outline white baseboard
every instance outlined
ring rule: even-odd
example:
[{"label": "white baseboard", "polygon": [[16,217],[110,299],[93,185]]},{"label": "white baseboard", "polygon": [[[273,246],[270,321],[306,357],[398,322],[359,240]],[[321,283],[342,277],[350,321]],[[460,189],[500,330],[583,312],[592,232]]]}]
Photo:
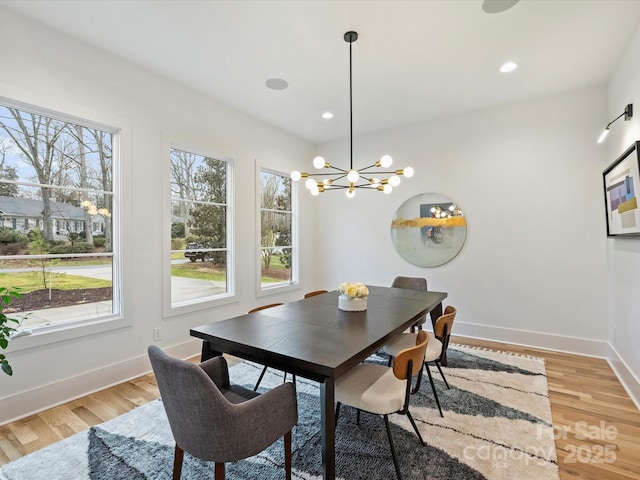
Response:
[{"label": "white baseboard", "polygon": [[634,374],[623,359],[619,355],[616,349],[611,345],[609,345],[607,359],[611,367],[634,403],[636,407],[640,410],[640,381]]},{"label": "white baseboard", "polygon": [[535,332],[461,322],[456,322],[454,335],[459,336],[487,340],[562,352],[602,358],[607,358],[609,343],[604,341]]},{"label": "white baseboard", "polygon": [[[152,370],[146,353],[137,357],[131,358],[105,367],[32,389],[24,391],[2,399],[2,407],[0,411],[0,425],[10,423],[40,412],[124,382],[148,373]],[[201,348],[201,341],[195,339],[164,349],[172,356],[184,359],[199,355]]]},{"label": "white baseboard", "polygon": [[[145,354],[67,379],[18,393],[3,399],[3,406],[0,410],[0,426],[70,401],[149,373],[151,369],[148,358]],[[481,325],[457,321],[455,335],[460,336],[481,339],[588,356],[606,358],[617,376],[635,404],[640,408],[640,383],[615,350],[608,342]],[[178,358],[190,358],[200,353],[201,344],[199,340],[194,339],[165,349],[171,355]]]},{"label": "white baseboard", "polygon": [[525,331],[460,322],[456,322],[455,335],[463,337],[502,342],[516,345],[601,358],[606,358],[617,377],[636,406],[640,411],[640,381],[634,374],[615,349],[609,342]]}]

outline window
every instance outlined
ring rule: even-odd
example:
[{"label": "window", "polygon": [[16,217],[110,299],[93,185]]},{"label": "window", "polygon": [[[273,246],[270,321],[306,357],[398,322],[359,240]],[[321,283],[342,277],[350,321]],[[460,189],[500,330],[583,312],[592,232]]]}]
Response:
[{"label": "window", "polygon": [[261,240],[260,251],[260,289],[263,291],[292,284],[297,282],[295,265],[297,253],[294,240],[294,219],[292,185],[291,179],[287,175],[260,169],[260,236]]},{"label": "window", "polygon": [[171,226],[171,253],[170,257],[171,295],[171,308],[178,307],[231,296],[232,291],[229,264],[231,266],[229,197],[231,198],[229,184],[231,161],[181,147],[172,146],[170,150]]},{"label": "window", "polygon": [[[13,301],[11,307],[16,309],[15,318],[31,312],[23,321],[21,329],[49,329],[74,322],[83,323],[120,315],[119,279],[117,229],[113,180],[114,158],[117,130],[104,126],[0,99],[0,286],[19,288],[23,298]],[[104,232],[94,231],[91,227],[97,216],[105,222]]]}]

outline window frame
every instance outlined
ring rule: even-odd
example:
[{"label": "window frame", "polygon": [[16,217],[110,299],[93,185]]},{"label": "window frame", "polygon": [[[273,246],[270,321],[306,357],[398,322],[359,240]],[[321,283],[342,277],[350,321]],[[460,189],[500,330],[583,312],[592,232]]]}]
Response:
[{"label": "window frame", "polygon": [[[299,264],[298,231],[298,195],[297,182],[290,181],[290,175],[277,169],[260,166],[256,163],[256,261],[256,297],[266,297],[272,295],[299,289]],[[291,242],[292,258],[291,281],[285,284],[276,285],[271,287],[263,288],[261,279],[262,267],[262,203],[261,196],[262,184],[261,175],[263,172],[288,178],[291,183]]]},{"label": "window frame", "polygon": [[[185,138],[179,134],[163,132],[163,154],[164,160],[165,190],[163,194],[164,201],[163,216],[165,228],[163,230],[163,318],[171,318],[187,313],[196,312],[236,302],[236,275],[234,213],[235,209],[234,168],[234,161],[232,157],[218,153],[216,149],[205,146],[206,142]],[[227,293],[184,301],[174,305],[171,298],[172,281],[171,276],[171,215],[165,212],[171,212],[173,200],[171,193],[171,149],[181,150],[193,154],[226,162],[227,166],[226,192],[227,266],[226,278],[227,286]]]},{"label": "window frame", "polygon": [[[64,322],[24,329],[24,333],[19,336],[19,340],[11,342],[8,351],[18,351],[66,340],[88,336],[129,326],[133,323],[124,317],[124,295],[122,226],[124,222],[122,215],[122,171],[123,133],[131,129],[113,126],[118,123],[123,124],[122,120],[115,121],[111,124],[95,120],[90,120],[76,114],[65,113],[47,107],[0,96],[0,104],[9,108],[14,108],[24,112],[44,116],[86,128],[101,130],[112,135],[112,158],[111,163],[112,187],[110,193],[112,197],[112,252],[108,255],[102,253],[98,256],[111,256],[112,282],[112,312],[108,315]],[[20,182],[19,184],[39,186],[30,182]],[[77,255],[61,254],[54,257],[78,256]],[[50,185],[55,190],[58,186]],[[90,112],[83,112],[81,116]]]}]

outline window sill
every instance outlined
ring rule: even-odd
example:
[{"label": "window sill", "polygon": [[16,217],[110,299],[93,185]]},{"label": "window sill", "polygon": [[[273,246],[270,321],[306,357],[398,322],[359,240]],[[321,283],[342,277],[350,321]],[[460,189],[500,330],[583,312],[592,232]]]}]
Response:
[{"label": "window sill", "polygon": [[29,335],[24,333],[19,336],[12,339],[6,351],[10,353],[59,342],[101,333],[131,326],[131,322],[126,320],[121,316],[116,315],[97,319],[63,323],[53,325],[34,328],[33,330],[27,329],[23,332],[31,332]]}]

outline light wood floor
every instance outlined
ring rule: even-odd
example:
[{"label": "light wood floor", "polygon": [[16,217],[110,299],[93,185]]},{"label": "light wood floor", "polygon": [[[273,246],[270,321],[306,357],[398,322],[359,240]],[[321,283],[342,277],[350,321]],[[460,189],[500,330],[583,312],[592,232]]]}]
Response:
[{"label": "light wood floor", "polygon": [[[640,480],[640,413],[628,396],[605,360],[497,343],[459,338],[454,338],[453,342],[545,358],[561,479],[612,480]],[[153,375],[150,374],[10,424],[0,427],[0,466],[76,433],[120,415],[159,396]]]}]

